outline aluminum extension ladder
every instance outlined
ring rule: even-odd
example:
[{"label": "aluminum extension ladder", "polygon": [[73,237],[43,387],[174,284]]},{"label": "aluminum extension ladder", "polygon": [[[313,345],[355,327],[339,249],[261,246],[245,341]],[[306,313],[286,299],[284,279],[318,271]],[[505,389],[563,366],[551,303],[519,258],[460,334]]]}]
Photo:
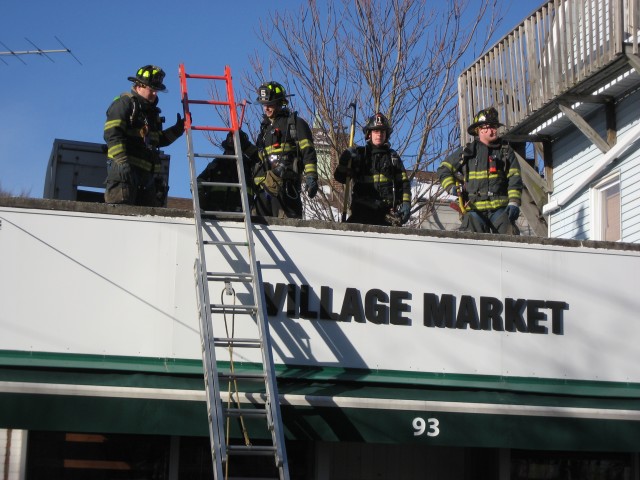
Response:
[{"label": "aluminum extension ladder", "polygon": [[[255,256],[252,226],[243,165],[239,130],[243,120],[238,118],[238,107],[235,103],[230,68],[226,66],[224,76],[187,74],[182,63],[179,68],[182,101],[183,105],[196,230],[198,255],[194,266],[198,296],[204,373],[211,447],[215,480],[235,477],[229,475],[230,456],[274,456],[274,478],[289,480],[289,473],[271,344],[259,266]],[[240,187],[242,212],[201,211],[197,187]],[[235,155],[193,153],[193,130],[233,132]],[[239,183],[217,182],[204,182],[197,179],[196,158],[234,160],[237,165]],[[230,127],[193,126],[190,106],[194,104],[228,107]],[[193,100],[188,97],[187,79],[207,80],[211,83],[223,81],[227,96],[226,100]],[[222,328],[226,335],[214,331],[214,321],[222,317],[232,316],[249,323],[256,332],[254,338],[235,338]],[[233,353],[248,348],[261,348],[262,373],[241,373],[234,368]],[[233,241],[214,232],[220,231],[215,218],[230,218],[243,219],[245,240]],[[208,271],[207,252],[211,257],[222,254],[228,257],[241,258],[242,271]],[[244,304],[211,303],[210,298],[218,287],[221,296],[232,291],[234,284],[245,289],[249,294],[245,295]],[[264,401],[242,408],[237,385],[259,382],[257,390]],[[231,420],[239,423],[245,440],[242,444],[225,435],[225,428]],[[228,369],[223,369],[216,359],[215,347],[227,347],[231,355]],[[249,426],[262,431],[263,437],[271,438],[269,445],[251,445]],[[228,400],[224,404],[221,394],[224,385],[234,385],[235,391],[228,396],[238,400],[232,407]],[[224,262],[225,269],[231,270],[230,262]],[[265,427],[271,435],[263,434]]]}]

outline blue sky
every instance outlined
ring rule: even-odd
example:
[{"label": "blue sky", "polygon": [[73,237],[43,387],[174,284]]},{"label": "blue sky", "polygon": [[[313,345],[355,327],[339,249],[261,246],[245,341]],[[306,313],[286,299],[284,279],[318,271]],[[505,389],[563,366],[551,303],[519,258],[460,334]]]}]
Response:
[{"label": "blue sky", "polygon": [[[230,65],[234,78],[240,78],[242,71],[249,68],[248,57],[260,48],[256,34],[260,19],[266,19],[273,8],[298,10],[302,2],[291,0],[238,0],[234,2],[195,0],[183,2],[156,0],[150,2],[77,0],[34,0],[28,1],[4,0],[0,22],[0,41],[14,51],[33,50],[29,40],[44,50],[61,48],[56,36],[80,59],[81,65],[70,55],[58,53],[50,55],[54,62],[37,55],[20,56],[26,65],[16,58],[1,56],[0,68],[0,187],[15,194],[42,197],[46,169],[54,138],[101,143],[106,109],[114,97],[130,88],[127,77],[132,76],[139,67],[149,63],[161,66],[168,73],[165,82],[169,91],[160,95],[160,106],[169,126],[175,121],[176,113],[181,112],[178,65],[184,63],[188,73],[222,75],[225,65]],[[163,150],[171,156],[170,196],[190,196],[185,136]],[[504,19],[495,40],[499,39],[543,3],[539,0],[503,0]],[[236,99],[254,99],[255,92],[236,91]],[[0,51],[7,50],[0,44]],[[247,108],[259,108],[256,104]]]}]

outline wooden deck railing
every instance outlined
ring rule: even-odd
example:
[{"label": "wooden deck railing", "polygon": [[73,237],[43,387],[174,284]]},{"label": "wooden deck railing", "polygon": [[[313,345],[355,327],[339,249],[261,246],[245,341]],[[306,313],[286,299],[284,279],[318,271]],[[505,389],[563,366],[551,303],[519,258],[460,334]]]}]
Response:
[{"label": "wooden deck railing", "polygon": [[633,53],[638,53],[639,0],[551,0],[541,7],[502,39],[459,76],[458,87],[461,132],[465,132],[475,113],[492,105],[498,109],[501,120],[509,129],[517,125],[533,113],[547,105],[557,97],[575,88],[624,54],[625,44],[630,45]]}]

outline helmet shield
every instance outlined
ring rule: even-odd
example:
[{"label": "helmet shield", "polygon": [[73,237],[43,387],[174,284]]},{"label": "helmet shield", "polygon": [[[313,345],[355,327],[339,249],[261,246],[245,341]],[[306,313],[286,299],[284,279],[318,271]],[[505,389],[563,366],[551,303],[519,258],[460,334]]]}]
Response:
[{"label": "helmet shield", "polygon": [[367,122],[363,128],[363,132],[366,138],[368,138],[372,130],[383,130],[387,132],[387,139],[391,134],[393,130],[387,118],[383,114],[378,112],[369,118]]},{"label": "helmet shield", "polygon": [[268,82],[261,84],[257,91],[258,95],[256,101],[263,105],[277,105],[275,104],[287,105],[286,92],[283,86],[276,82]]}]

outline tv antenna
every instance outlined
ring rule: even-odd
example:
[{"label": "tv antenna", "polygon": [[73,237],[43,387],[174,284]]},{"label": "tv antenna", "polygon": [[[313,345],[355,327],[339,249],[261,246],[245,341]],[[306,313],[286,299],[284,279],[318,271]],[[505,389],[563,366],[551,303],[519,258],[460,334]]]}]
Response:
[{"label": "tv antenna", "polygon": [[21,56],[34,54],[43,56],[55,63],[53,59],[48,54],[61,53],[69,53],[81,66],[82,64],[79,60],[71,51],[71,50],[64,45],[61,40],[54,36],[54,37],[60,44],[64,48],[60,49],[54,49],[44,50],[40,48],[27,38],[25,38],[36,50],[30,50],[16,51],[12,50],[1,41],[0,44],[8,51],[0,51],[0,60],[7,65],[9,65],[1,56],[12,56],[16,58],[26,65],[26,61],[22,60]]}]

